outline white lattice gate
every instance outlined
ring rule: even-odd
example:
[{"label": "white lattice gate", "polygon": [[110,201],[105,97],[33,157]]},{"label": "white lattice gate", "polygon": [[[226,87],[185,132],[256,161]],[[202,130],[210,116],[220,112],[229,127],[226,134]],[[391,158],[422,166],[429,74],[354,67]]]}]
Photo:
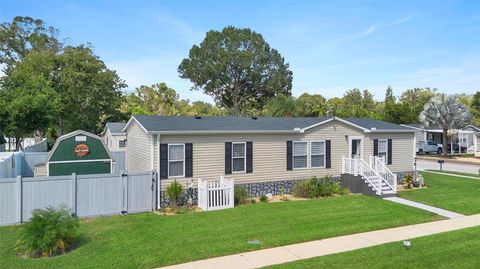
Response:
[{"label": "white lattice gate", "polygon": [[232,208],[234,207],[234,179],[226,179],[221,176],[219,180],[208,180],[198,179],[198,204],[201,209],[205,211],[217,210],[221,209]]}]

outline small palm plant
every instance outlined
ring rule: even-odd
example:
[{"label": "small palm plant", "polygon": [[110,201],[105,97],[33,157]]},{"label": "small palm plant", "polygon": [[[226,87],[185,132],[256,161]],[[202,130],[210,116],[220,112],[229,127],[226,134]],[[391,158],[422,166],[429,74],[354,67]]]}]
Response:
[{"label": "small palm plant", "polygon": [[33,257],[42,257],[58,255],[66,252],[74,248],[78,241],[78,234],[79,222],[77,218],[71,215],[68,207],[62,206],[57,208],[53,207],[48,207],[45,209],[37,209],[33,211],[33,216],[22,228],[20,232],[20,237],[16,245],[15,249],[18,255]]},{"label": "small palm plant", "polygon": [[180,199],[180,195],[182,194],[183,190],[183,189],[182,185],[175,180],[174,182],[173,182],[167,187],[166,192],[167,197],[171,200],[170,201],[171,206],[176,207],[178,206]]},{"label": "small palm plant", "polygon": [[472,116],[467,107],[460,102],[458,95],[449,95],[441,94],[433,97],[425,104],[424,108],[419,117],[420,121],[428,127],[439,127],[443,129],[443,147],[442,154],[445,158],[447,155],[448,138],[449,130],[454,129],[460,129],[471,122]]}]

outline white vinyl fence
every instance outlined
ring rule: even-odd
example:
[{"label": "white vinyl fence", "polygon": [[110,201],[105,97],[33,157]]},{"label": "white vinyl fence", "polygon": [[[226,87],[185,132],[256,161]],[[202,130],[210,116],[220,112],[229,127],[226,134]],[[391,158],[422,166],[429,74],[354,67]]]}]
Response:
[{"label": "white vinyl fence", "polygon": [[234,207],[234,179],[226,179],[222,177],[218,180],[211,181],[200,179],[198,181],[198,205],[202,210],[207,211],[216,210]]},{"label": "white vinyl fence", "polygon": [[86,217],[150,211],[155,209],[155,194],[156,174],[152,172],[142,172],[144,173],[81,175],[45,177],[20,178],[0,179],[0,225],[5,225],[19,223],[26,221],[31,217],[33,209],[64,205],[68,206],[78,217]]}]

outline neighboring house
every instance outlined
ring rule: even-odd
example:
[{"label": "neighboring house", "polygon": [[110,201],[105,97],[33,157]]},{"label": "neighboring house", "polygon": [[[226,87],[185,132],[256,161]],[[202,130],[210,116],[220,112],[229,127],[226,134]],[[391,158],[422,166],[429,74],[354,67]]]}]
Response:
[{"label": "neighboring house", "polygon": [[161,187],[160,194],[174,179],[184,184],[193,179],[217,179],[223,175],[234,179],[236,184],[245,184],[252,197],[261,193],[279,193],[281,188],[289,191],[293,181],[314,176],[320,177],[326,175],[339,177],[342,172],[342,156],[349,158],[359,158],[368,161],[370,155],[382,156],[385,160],[387,168],[401,176],[414,169],[415,141],[414,131],[410,128],[377,120],[356,118],[344,119],[334,117],[290,118],[224,117],[136,116],[132,116],[123,130],[127,136],[126,167],[129,172],[156,171],[160,174]]},{"label": "neighboring house", "polygon": [[[480,131],[480,128],[472,125],[469,125],[457,131],[457,135],[455,139],[451,140],[449,136],[447,139],[447,144],[456,144],[459,146],[450,146],[450,149],[454,149],[458,152],[459,147],[463,153],[474,153],[474,133]],[[403,124],[403,126],[413,129],[415,132],[416,140],[425,142],[429,140],[437,144],[443,144],[443,129],[438,127],[439,128],[428,128],[421,124]]]},{"label": "neighboring house", "polygon": [[1,133],[0,136],[0,152],[5,152],[6,150],[6,146],[8,142],[7,141],[5,138]]},{"label": "neighboring house", "polygon": [[57,139],[55,144],[47,157],[45,170],[41,167],[35,167],[36,170],[49,176],[71,175],[72,173],[76,173],[77,175],[90,174],[112,173],[113,168],[113,159],[111,154],[100,137],[86,131],[78,130],[62,136]]},{"label": "neighboring house", "polygon": [[474,142],[475,148],[474,153],[475,157],[480,157],[480,132],[478,132],[474,134]]},{"label": "neighboring house", "polygon": [[102,131],[102,136],[105,143],[111,152],[112,151],[125,151],[126,144],[127,142],[126,138],[126,134],[122,131],[127,123],[121,122],[110,122],[108,123],[107,123],[103,132]]}]

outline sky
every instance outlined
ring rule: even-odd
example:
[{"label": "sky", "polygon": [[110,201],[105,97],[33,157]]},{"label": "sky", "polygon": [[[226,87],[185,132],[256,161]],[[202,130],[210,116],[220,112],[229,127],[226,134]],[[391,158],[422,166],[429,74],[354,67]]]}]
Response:
[{"label": "sky", "polygon": [[345,91],[352,88],[369,89],[378,100],[383,99],[387,86],[392,86],[396,95],[409,88],[420,87],[438,88],[440,92],[471,94],[480,90],[480,1],[395,1],[391,0],[375,1],[226,1],[124,1],[38,1],[0,0],[0,22],[9,22],[16,16],[28,16],[41,19],[61,32],[59,36],[66,44],[77,45],[88,42],[93,45],[95,53],[128,84],[128,90],[134,90],[137,86],[164,82],[179,93],[181,98],[212,102],[212,98],[198,91],[191,91],[192,84],[178,75],[177,68],[192,46],[201,42],[209,30],[220,30],[229,25],[242,28],[249,28],[263,35],[264,39],[283,56],[293,72],[293,82],[292,95],[298,96],[305,92],[321,94],[328,98],[342,96]]}]

